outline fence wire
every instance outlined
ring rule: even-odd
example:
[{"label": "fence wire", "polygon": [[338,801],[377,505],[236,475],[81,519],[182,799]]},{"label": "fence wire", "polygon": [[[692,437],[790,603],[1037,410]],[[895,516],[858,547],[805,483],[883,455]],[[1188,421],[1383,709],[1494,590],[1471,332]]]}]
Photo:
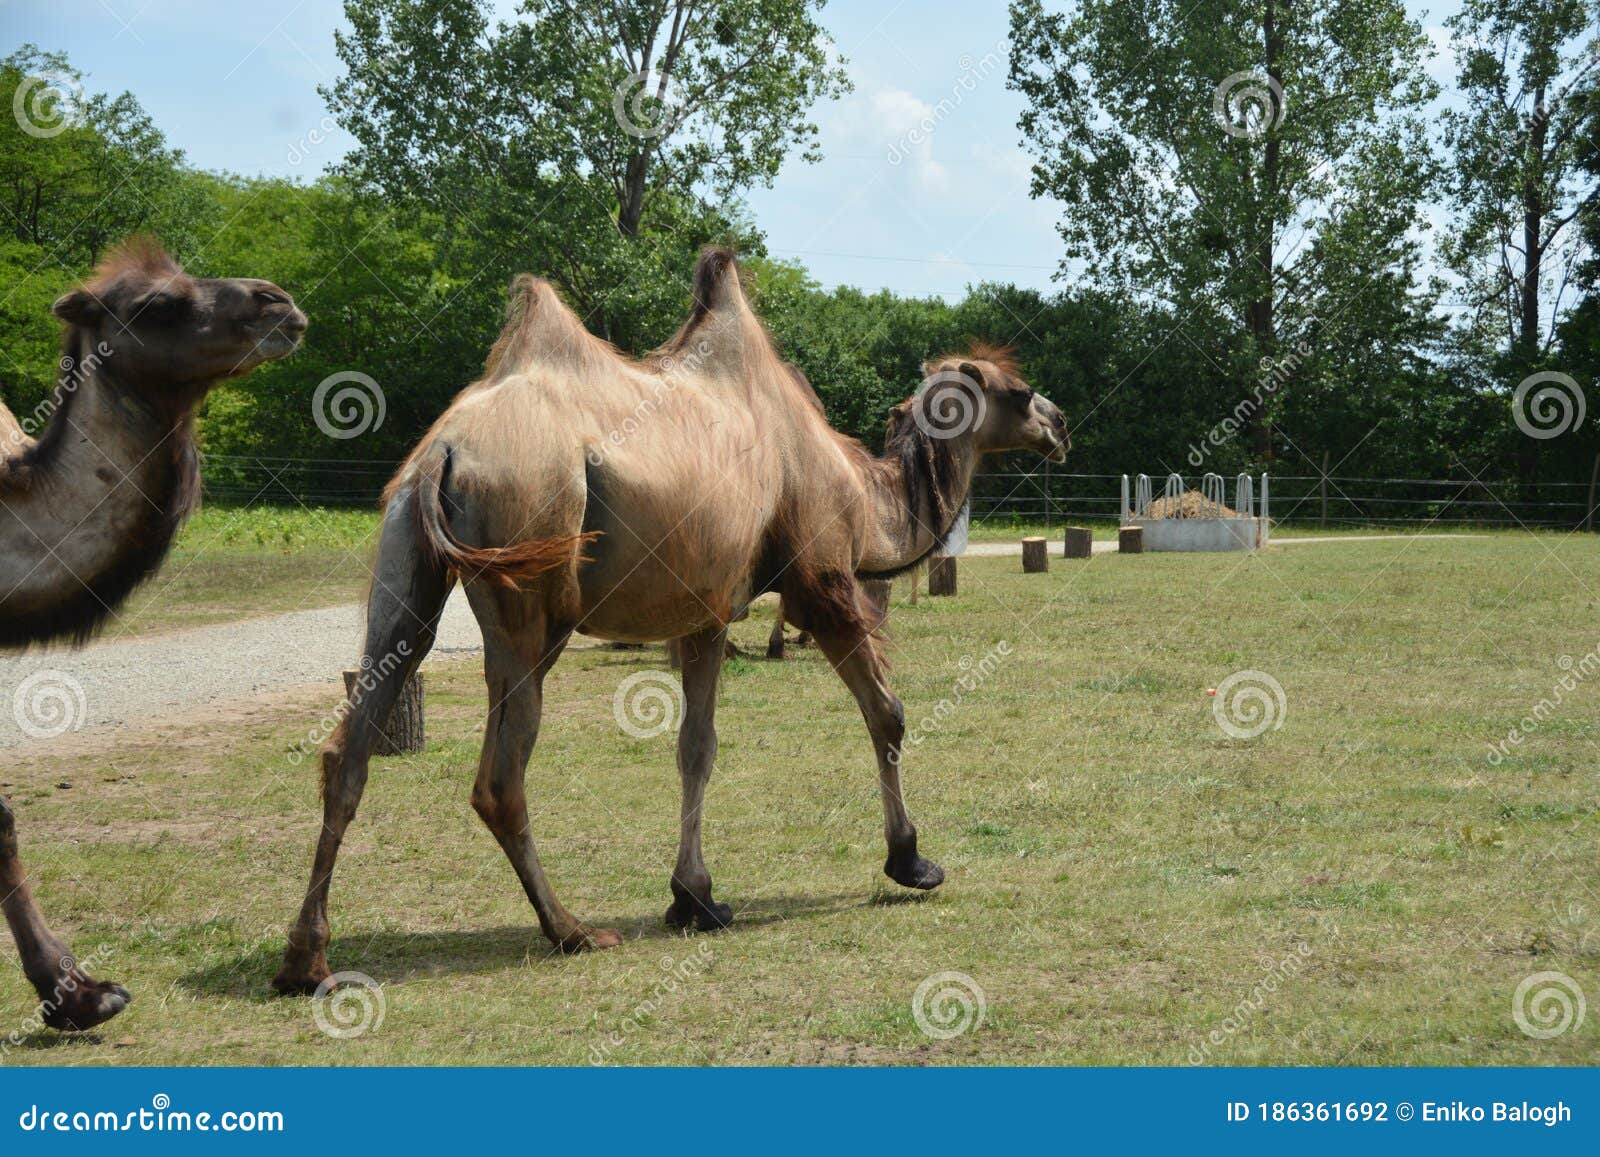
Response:
[{"label": "fence wire", "polygon": [[[1423,479],[1357,475],[1271,474],[1274,522],[1337,527],[1419,525],[1593,529],[1596,495],[1593,481],[1492,481],[1473,478]],[[252,457],[207,454],[204,469],[206,499],[224,505],[269,504],[320,506],[372,506],[399,463],[332,458]],[[1120,516],[1120,474],[1071,473],[1042,468],[983,471],[974,477],[973,522],[1007,522],[1049,526],[1077,521],[1117,521]]]}]

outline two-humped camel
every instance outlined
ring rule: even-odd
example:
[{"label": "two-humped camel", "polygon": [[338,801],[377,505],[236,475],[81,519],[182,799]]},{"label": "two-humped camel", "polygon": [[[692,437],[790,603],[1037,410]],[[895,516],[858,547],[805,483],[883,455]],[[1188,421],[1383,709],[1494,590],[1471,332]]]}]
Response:
[{"label": "two-humped camel", "polygon": [[[152,241],[134,241],[109,255],[85,286],[56,300],[52,311],[66,324],[60,378],[52,401],[36,416],[49,422],[36,442],[10,412],[0,405],[0,648],[20,648],[62,640],[82,645],[111,617],[133,589],[155,572],[198,494],[194,412],[211,387],[294,350],[307,322],[286,292],[266,280],[191,278]],[[51,932],[33,898],[18,852],[13,814],[0,798],[0,900],[28,978],[42,998],[45,1024],[61,1029],[86,1029],[117,1014],[130,1000],[126,989],[85,975],[64,943]]]},{"label": "two-humped camel", "polygon": [[368,616],[362,667],[380,674],[369,691],[358,691],[322,755],[324,817],[308,890],[275,985],[280,991],[312,991],[329,981],[327,899],[336,855],[363,793],[374,729],[385,720],[404,681],[430,647],[449,591],[459,575],[483,632],[490,708],[472,804],[507,854],[550,941],[565,950],[614,946],[620,933],[583,924],[560,904],[541,866],[528,825],[523,779],[540,725],[544,681],[574,631],[617,641],[681,640],[684,707],[676,748],[683,790],[679,854],[671,878],[670,925],[710,929],[728,925],[732,909],[716,901],[701,851],[701,808],[717,748],[713,716],[728,624],[761,592],[781,591],[786,614],[815,640],[860,704],[876,751],[888,844],[887,875],[907,888],[935,888],[943,870],[922,857],[901,794],[899,758],[905,716],[891,689],[860,578],[905,572],[931,552],[958,513],[982,453],[1028,447],[1059,461],[1069,446],[1064,418],[995,351],[938,360],[919,394],[897,408],[883,459],[829,428],[798,372],[783,362],[744,298],[731,254],[709,249],[696,265],[693,314],[673,340],[644,361],[631,361],[588,333],[547,283],[525,276],[513,284],[509,322],[492,350],[484,378],[462,392],[390,482]]}]

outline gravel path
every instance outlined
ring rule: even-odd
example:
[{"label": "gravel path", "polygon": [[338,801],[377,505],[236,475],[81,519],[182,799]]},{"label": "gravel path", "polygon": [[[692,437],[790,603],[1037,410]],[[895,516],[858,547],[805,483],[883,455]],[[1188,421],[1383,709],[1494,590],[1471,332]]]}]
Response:
[{"label": "gravel path", "polygon": [[[0,746],[13,747],[48,742],[65,733],[137,725],[171,714],[311,684],[337,684],[342,670],[354,667],[359,657],[365,608],[357,603],[160,634],[147,638],[97,643],[82,651],[54,649],[0,658]],[[481,652],[481,636],[460,588],[452,593],[429,664]],[[1274,539],[1273,546],[1331,543],[1397,542],[1412,538],[1468,538],[1474,535],[1340,536]],[[971,556],[1019,555],[1021,543],[974,543],[967,550]],[[1096,541],[1095,553],[1116,551],[1116,542]]]}]

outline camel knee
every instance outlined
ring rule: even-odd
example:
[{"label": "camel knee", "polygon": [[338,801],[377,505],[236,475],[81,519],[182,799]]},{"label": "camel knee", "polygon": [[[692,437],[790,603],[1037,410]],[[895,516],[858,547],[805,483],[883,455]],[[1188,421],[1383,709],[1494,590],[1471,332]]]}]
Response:
[{"label": "camel knee", "polygon": [[869,716],[869,726],[875,739],[897,750],[903,740],[906,728],[904,707],[900,699],[892,693],[886,693],[873,704]]},{"label": "camel knee", "polygon": [[519,833],[525,825],[526,806],[523,793],[507,785],[482,782],[475,784],[471,796],[472,807],[492,833],[499,836]]}]

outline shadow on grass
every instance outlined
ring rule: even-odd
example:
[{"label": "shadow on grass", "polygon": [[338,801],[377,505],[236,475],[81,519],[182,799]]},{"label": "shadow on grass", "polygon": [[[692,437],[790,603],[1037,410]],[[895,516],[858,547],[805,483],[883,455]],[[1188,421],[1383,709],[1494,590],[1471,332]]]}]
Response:
[{"label": "shadow on grass", "polygon": [[[333,971],[358,971],[383,985],[441,975],[489,975],[523,965],[556,967],[568,959],[549,945],[536,925],[421,932],[388,931],[335,935],[328,950]],[[283,939],[264,941],[179,977],[179,985],[197,994],[261,1002],[277,999],[269,984],[282,961]],[[736,938],[740,932],[800,919],[813,919],[885,902],[879,897],[854,893],[820,897],[778,895],[734,903],[735,923],[728,931],[694,934]],[[592,926],[618,928],[627,942],[610,952],[628,953],[637,943],[684,939],[690,935],[666,927],[659,916],[623,918],[599,916],[591,920]]]}]

